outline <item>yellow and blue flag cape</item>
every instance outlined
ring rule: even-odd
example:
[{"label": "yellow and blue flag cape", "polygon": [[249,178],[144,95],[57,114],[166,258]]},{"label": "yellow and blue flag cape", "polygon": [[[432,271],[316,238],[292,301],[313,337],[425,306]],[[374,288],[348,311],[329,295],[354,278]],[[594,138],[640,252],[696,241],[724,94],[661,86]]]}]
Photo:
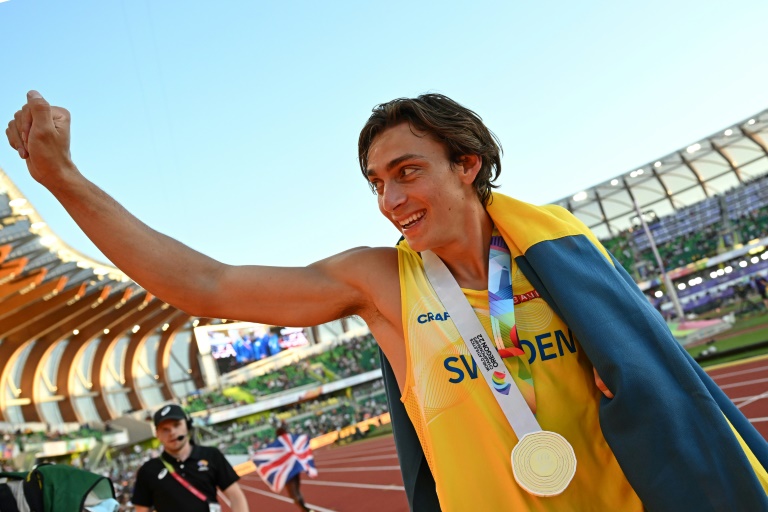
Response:
[{"label": "yellow and blue flag cape", "polygon": [[[507,243],[522,255],[514,258],[522,272],[551,308],[567,323],[614,398],[602,397],[599,414],[602,432],[632,487],[648,511],[768,510],[768,498],[733,430],[737,431],[762,468],[768,468],[768,444],[723,392],[677,342],[664,321],[618,262],[605,250],[588,228],[565,209],[555,206],[534,206],[495,192],[487,211]],[[399,459],[411,510],[425,511],[440,510],[433,480],[417,438],[400,399],[400,393],[389,363],[382,354],[383,370]]]}]

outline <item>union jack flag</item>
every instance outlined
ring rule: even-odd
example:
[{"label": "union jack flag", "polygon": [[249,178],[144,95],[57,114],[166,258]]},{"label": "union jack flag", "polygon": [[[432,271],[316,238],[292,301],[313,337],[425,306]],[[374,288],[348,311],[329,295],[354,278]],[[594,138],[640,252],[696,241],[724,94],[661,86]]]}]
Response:
[{"label": "union jack flag", "polygon": [[303,434],[299,435],[286,433],[280,436],[266,447],[255,452],[253,459],[257,472],[264,482],[276,493],[280,493],[287,481],[303,471],[313,478],[317,475],[313,454],[309,446],[309,437]]}]

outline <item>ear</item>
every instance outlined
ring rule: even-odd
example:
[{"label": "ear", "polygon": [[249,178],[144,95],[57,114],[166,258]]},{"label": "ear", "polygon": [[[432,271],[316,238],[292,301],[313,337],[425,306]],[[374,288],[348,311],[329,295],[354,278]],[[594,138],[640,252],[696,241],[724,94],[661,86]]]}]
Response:
[{"label": "ear", "polygon": [[464,183],[469,184],[473,183],[482,166],[482,158],[478,155],[473,154],[469,155],[465,155],[460,158],[459,169],[460,178]]}]

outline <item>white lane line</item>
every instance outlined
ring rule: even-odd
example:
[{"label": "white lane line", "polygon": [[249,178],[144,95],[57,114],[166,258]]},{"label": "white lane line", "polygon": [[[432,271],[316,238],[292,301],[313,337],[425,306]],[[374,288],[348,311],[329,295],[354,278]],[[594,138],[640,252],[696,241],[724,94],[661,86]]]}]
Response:
[{"label": "white lane line", "polygon": [[[344,451],[344,453],[329,452],[325,451],[321,452],[315,451],[314,455],[316,460],[320,459],[325,460],[333,460],[342,457],[346,457],[361,454],[365,454],[370,455],[375,453],[388,452],[392,452],[395,446],[386,446],[375,449],[367,450],[353,450],[349,449]],[[330,456],[327,455],[336,455],[336,457]]]},{"label": "white lane line", "polygon": [[715,380],[722,378],[740,375],[762,371],[768,371],[768,365],[764,366],[759,366],[761,367],[746,370],[742,370],[726,373],[710,376]]},{"label": "white lane line", "polygon": [[730,384],[720,386],[721,389],[725,389],[743,386],[752,384],[768,382],[768,378],[764,378],[762,379],[755,379],[753,380]]},{"label": "white lane line", "polygon": [[759,418],[748,418],[748,420],[752,423],[764,422],[768,422],[768,417],[761,417]]},{"label": "white lane line", "polygon": [[308,480],[302,480],[302,485],[317,485],[322,486],[343,487],[362,488],[367,489],[386,490],[403,491],[405,490],[403,486],[393,485],[362,484],[346,482],[336,482],[326,481]]},{"label": "white lane line", "polygon": [[[293,500],[281,495],[240,484],[240,487],[251,492],[263,495],[272,498],[285,502],[293,504],[294,502]],[[308,507],[315,511],[320,512],[337,512],[331,509],[327,509],[314,504],[306,503],[307,507]],[[306,481],[301,483],[303,484],[307,482]]]},{"label": "white lane line", "polygon": [[354,462],[374,460],[389,459],[397,459],[397,454],[390,454],[386,455],[382,455],[367,457],[358,457],[343,459],[339,459],[331,461],[316,461],[316,466],[324,466],[328,465],[341,464],[349,462]]},{"label": "white lane line", "polygon": [[759,395],[756,395],[745,400],[736,406],[738,407],[739,409],[764,398],[768,397],[768,391],[767,391]]},{"label": "white lane line", "polygon": [[369,467],[360,467],[338,468],[328,468],[320,466],[318,471],[323,473],[330,472],[360,472],[371,471],[375,472],[380,471],[399,471],[401,466],[391,466]]}]

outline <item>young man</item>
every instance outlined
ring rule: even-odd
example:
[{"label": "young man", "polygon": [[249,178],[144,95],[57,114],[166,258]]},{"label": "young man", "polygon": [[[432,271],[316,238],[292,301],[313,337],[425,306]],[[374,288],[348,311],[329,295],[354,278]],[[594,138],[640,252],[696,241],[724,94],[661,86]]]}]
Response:
[{"label": "young man", "polygon": [[[227,265],[211,259],[146,226],[79,173],[69,154],[69,112],[46,103],[34,90],[7,129],[8,140],[26,162],[31,175],[50,190],[106,256],[148,291],[192,315],[228,318],[278,325],[314,325],[356,313],[366,321],[389,362],[418,441],[414,454],[400,454],[409,496],[435,489],[442,510],[686,510],[768,510],[764,486],[768,449],[759,434],[677,344],[659,315],[589,231],[564,209],[526,204],[490,191],[500,170],[500,146],[476,114],[440,94],[397,100],[376,107],[359,137],[360,168],[377,195],[380,211],[404,237],[396,248],[355,248],[302,268]],[[572,482],[559,496],[541,497],[518,486],[509,453],[519,441],[510,423],[532,414],[542,429],[556,432],[571,444],[576,460]],[[472,357],[450,315],[425,275],[421,256],[432,254],[444,262],[503,359],[499,382],[484,379],[478,369],[491,363]],[[506,280],[507,300],[515,303],[505,339],[496,339],[497,312],[488,302],[489,276],[492,289]],[[508,375],[525,400],[513,415],[503,414],[494,396],[510,392]],[[502,245],[509,254],[503,273],[494,262]],[[412,477],[424,458],[431,471]],[[560,469],[544,465],[544,474]]]},{"label": "young man", "polygon": [[143,464],[137,473],[132,499],[136,512],[148,512],[153,508],[159,512],[183,511],[188,512],[209,512],[220,509],[217,498],[217,488],[221,489],[230,501],[233,512],[248,512],[248,505],[242,490],[237,483],[239,477],[222,453],[216,448],[191,444],[191,421],[179,405],[166,405],[155,412],[153,419],[157,438],[163,446],[163,454]]}]

